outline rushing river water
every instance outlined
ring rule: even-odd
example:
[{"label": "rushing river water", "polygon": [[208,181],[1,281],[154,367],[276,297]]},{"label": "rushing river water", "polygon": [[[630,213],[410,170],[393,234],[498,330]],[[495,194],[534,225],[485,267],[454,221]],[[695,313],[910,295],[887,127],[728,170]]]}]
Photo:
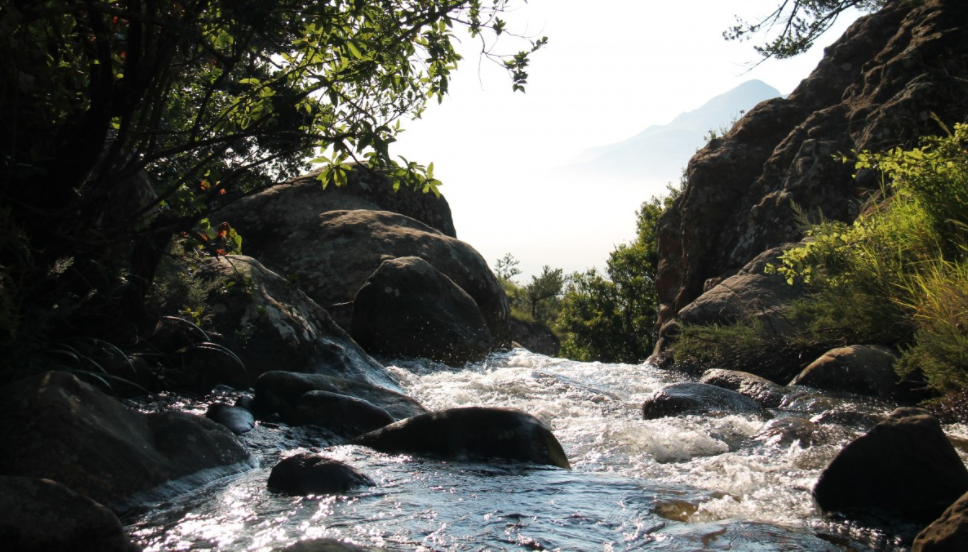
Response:
[{"label": "rushing river water", "polygon": [[[583,363],[550,358],[518,349],[458,371],[411,361],[389,367],[410,395],[432,410],[475,405],[514,407],[530,413],[550,425],[569,457],[573,470],[506,464],[459,463],[380,453],[354,446],[327,447],[326,434],[266,425],[246,436],[263,467],[211,485],[131,517],[128,530],[146,550],[271,550],[305,538],[327,537],[394,550],[652,550],[815,551],[900,549],[896,535],[824,520],[814,507],[809,494],[821,471],[845,444],[868,429],[874,417],[890,412],[893,405],[856,397],[833,397],[806,390],[791,393],[781,407],[763,418],[749,415],[697,416],[642,420],[640,407],[644,399],[659,387],[685,379],[681,375],[647,366]],[[291,497],[267,492],[268,469],[293,445],[350,463],[378,483],[376,487],[342,495]],[[769,416],[809,418],[835,409],[848,414],[849,424],[818,424],[804,443],[763,432]],[[963,435],[965,427],[951,427],[946,430]]]}]

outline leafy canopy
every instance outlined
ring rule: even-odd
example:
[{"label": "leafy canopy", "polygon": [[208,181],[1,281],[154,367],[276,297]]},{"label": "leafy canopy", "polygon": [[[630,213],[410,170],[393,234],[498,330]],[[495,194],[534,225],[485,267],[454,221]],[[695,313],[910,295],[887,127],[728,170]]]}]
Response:
[{"label": "leafy canopy", "polygon": [[[101,295],[109,302],[135,305],[143,299],[171,237],[183,233],[213,254],[239,250],[241,239],[208,215],[231,200],[308,169],[312,158],[323,165],[322,184],[343,184],[353,163],[388,173],[400,185],[435,194],[439,185],[432,166],[393,157],[390,150],[405,118],[419,116],[431,100],[442,101],[461,56],[455,48],[461,28],[482,43],[483,55],[506,67],[515,90],[525,89],[529,55],[545,44],[545,38],[521,41],[522,51],[502,56],[492,53],[496,37],[511,35],[501,16],[515,0],[8,0],[0,3],[0,139],[0,211],[11,213],[4,227],[22,234],[32,254],[29,261],[0,249],[5,281],[24,284],[16,293],[24,311],[64,312],[64,293],[88,302]],[[102,312],[105,323],[114,323],[118,313]]]}]

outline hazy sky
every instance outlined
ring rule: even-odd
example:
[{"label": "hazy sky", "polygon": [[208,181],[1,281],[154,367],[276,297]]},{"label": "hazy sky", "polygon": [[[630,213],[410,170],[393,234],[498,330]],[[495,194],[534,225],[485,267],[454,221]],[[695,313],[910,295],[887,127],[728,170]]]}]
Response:
[{"label": "hazy sky", "polygon": [[[527,94],[512,93],[506,71],[478,57],[479,43],[465,39],[464,61],[450,86],[450,96],[440,105],[433,104],[420,120],[407,122],[395,152],[427,165],[431,160],[453,212],[458,237],[478,249],[491,266],[508,251],[520,260],[525,278],[547,264],[570,272],[603,265],[613,247],[634,237],[634,213],[643,200],[663,192],[666,182],[622,182],[565,176],[555,169],[568,164],[583,150],[624,140],[654,124],[663,124],[746,81],[757,78],[787,94],[818,64],[825,46],[840,36],[854,17],[844,17],[813,51],[792,60],[768,61],[751,70],[749,65],[760,60],[750,43],[724,42],[721,34],[739,15],[751,21],[773,10],[779,0],[678,0],[674,2],[647,0],[532,0],[508,16],[509,29],[524,34],[549,37],[549,45],[532,56]],[[509,39],[498,44],[506,51],[517,51],[517,44]]]}]

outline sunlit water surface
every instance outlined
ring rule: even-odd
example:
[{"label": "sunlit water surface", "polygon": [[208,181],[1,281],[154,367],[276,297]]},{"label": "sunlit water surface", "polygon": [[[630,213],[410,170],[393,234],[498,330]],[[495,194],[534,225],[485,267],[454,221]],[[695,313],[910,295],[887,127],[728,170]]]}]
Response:
[{"label": "sunlit water surface", "polygon": [[[327,537],[394,550],[732,550],[736,551],[837,550],[899,550],[897,536],[823,520],[811,502],[810,491],[822,470],[843,445],[870,427],[820,424],[813,444],[789,443],[758,436],[769,417],[793,416],[807,418],[833,408],[864,414],[884,415],[892,406],[856,397],[830,397],[806,390],[796,392],[767,416],[687,416],[648,421],[641,419],[641,402],[655,390],[684,377],[646,365],[583,363],[550,358],[517,349],[460,370],[417,362],[398,363],[389,368],[411,395],[431,410],[476,405],[511,407],[527,411],[552,427],[571,461],[574,470],[505,464],[458,463],[379,453],[355,446],[327,447],[326,434],[263,425],[247,437],[263,467],[162,504],[129,519],[129,531],[146,550],[271,550],[305,538]],[[308,449],[348,463],[376,480],[377,487],[346,494],[299,498],[267,492],[268,471],[280,455]],[[965,427],[946,428],[964,435]]]}]

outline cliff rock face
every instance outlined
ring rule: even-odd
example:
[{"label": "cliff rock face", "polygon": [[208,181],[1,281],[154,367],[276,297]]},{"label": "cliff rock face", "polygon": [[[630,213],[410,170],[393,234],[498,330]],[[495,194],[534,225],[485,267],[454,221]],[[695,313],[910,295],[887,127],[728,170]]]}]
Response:
[{"label": "cliff rock face", "polygon": [[853,177],[853,165],[833,158],[839,153],[915,145],[918,137],[945,132],[931,116],[935,114],[948,125],[968,118],[968,88],[963,77],[968,75],[968,5],[964,0],[929,0],[923,3],[895,1],[877,13],[861,18],[830,48],[816,70],[787,98],[764,101],[742,118],[725,137],[712,141],[689,161],[685,190],[659,222],[660,262],[657,279],[661,324],[669,321],[704,292],[704,283],[738,269],[765,250],[802,239],[795,206],[810,214],[821,214],[828,219],[851,221],[857,216],[860,200],[881,185],[878,175],[867,172]]}]

